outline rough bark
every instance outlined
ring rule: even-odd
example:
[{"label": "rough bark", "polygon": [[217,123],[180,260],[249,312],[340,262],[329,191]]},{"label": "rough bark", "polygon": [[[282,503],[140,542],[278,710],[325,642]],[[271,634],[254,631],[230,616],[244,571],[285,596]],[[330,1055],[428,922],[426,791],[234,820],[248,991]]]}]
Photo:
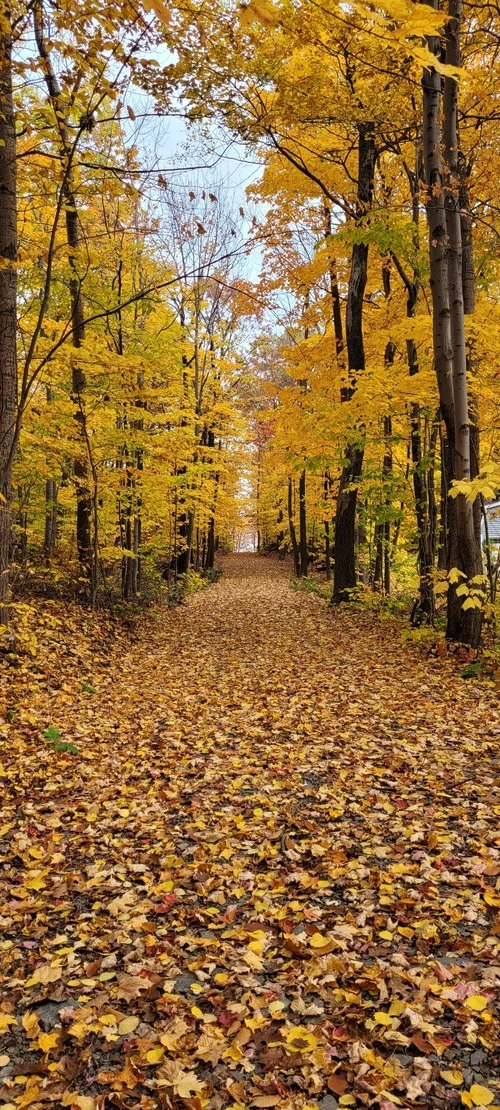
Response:
[{"label": "rough bark", "polygon": [[308,576],[308,556],[307,533],[306,491],[306,472],[304,468],[300,474],[299,483],[299,526],[300,548],[300,570],[301,576]]},{"label": "rough bark", "polygon": [[293,484],[291,475],[288,480],[288,498],[287,502],[288,516],[288,524],[293,557],[294,565],[294,572],[296,577],[300,577],[300,556],[297,541],[293,516]]},{"label": "rough bark", "polygon": [[[334,332],[337,364],[341,371],[345,370],[344,361],[344,341],[342,317],[340,295],[335,260],[331,257],[329,263],[330,292],[332,304],[332,316]],[[325,217],[325,229],[327,245],[328,245],[332,232],[331,209],[329,205],[325,203],[324,207]]]},{"label": "rough bark", "polygon": [[[471,474],[469,414],[462,272],[462,235],[459,200],[457,101],[457,83],[450,77],[445,77],[443,98],[441,76],[430,67],[423,75],[424,163],[427,192],[427,208],[433,313],[434,358],[440,398],[441,413],[446,429],[446,442],[443,453],[443,467],[446,489],[446,528],[447,568],[457,567],[469,580],[481,571],[481,555],[475,531],[472,506],[462,494],[454,502],[449,495],[454,479],[469,479]],[[481,610],[473,608],[465,610],[454,585],[448,591],[447,637],[477,646],[481,631]],[[461,0],[449,0],[450,19],[446,31],[447,61],[456,66],[460,61]],[[437,57],[440,50],[439,40],[430,38],[428,47]]]},{"label": "rough bark", "polygon": [[[417,625],[434,623],[434,595],[432,575],[434,567],[436,542],[435,522],[434,471],[427,461],[427,447],[422,445],[422,436],[425,432],[426,421],[417,402],[413,402],[410,411],[410,451],[418,540],[417,563],[419,578],[419,593],[411,613],[411,623]],[[417,146],[414,171],[407,171],[412,194],[413,245],[417,251],[419,246],[419,180],[421,176],[421,150]],[[414,269],[411,280],[400,270],[407,292],[406,314],[409,319],[415,316],[420,284],[418,269]],[[414,339],[408,339],[406,344],[408,367],[410,378],[419,372],[418,352]]]},{"label": "rough bark", "polygon": [[[326,580],[331,581],[331,553],[330,530],[330,521],[328,517],[326,517],[324,523],[325,555],[325,564]],[[328,506],[331,481],[328,471],[325,473],[324,484],[324,497],[325,505]]]},{"label": "rough bark", "polygon": [[[79,360],[76,356],[72,361],[72,392],[75,405],[75,417],[79,430],[81,448],[74,460],[74,472],[77,499],[76,534],[78,558],[87,575],[92,576],[92,548],[91,535],[92,501],[89,488],[88,461],[86,453],[85,414],[83,399],[86,382]],[[70,271],[69,291],[70,295],[72,334],[72,346],[78,351],[85,337],[83,300],[81,282],[77,267],[77,260],[80,243],[79,223],[71,173],[65,176],[63,188],[65,204],[66,233]],[[62,157],[66,159],[71,152],[72,142],[65,115],[60,89],[50,56],[50,51],[45,40],[43,0],[35,0],[33,7],[33,21],[36,44],[44,69],[44,76],[49,98],[56,118]]]},{"label": "rough bark", "polygon": [[16,433],[17,387],[16,331],[17,325],[17,287],[15,263],[17,250],[16,161],[16,142],[12,84],[12,37],[10,31],[10,15],[8,9],[4,13],[0,26],[0,496],[0,624],[8,625],[11,476]]},{"label": "rough bark", "polygon": [[[359,442],[348,445],[341,477],[336,509],[333,604],[348,600],[356,584],[356,568],[355,547],[357,484],[362,473],[363,457],[363,448]],[[365,369],[365,358],[363,336],[363,303],[367,277],[368,249],[367,243],[354,243],[352,250],[346,313],[346,342],[350,383],[342,389],[341,401],[349,401],[353,396],[357,375]],[[376,151],[373,123],[359,124],[357,216],[359,222],[372,205]]]}]

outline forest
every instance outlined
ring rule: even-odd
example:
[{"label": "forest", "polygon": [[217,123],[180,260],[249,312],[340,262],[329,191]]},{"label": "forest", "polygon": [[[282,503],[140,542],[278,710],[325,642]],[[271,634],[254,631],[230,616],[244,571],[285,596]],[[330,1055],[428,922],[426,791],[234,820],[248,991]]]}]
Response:
[{"label": "forest", "polygon": [[500,961],[500,711],[500,162],[500,11],[488,0],[38,0],[0,1],[0,1107],[148,1110],[339,1110],[342,1106],[439,1110],[500,1105],[499,1009]]}]

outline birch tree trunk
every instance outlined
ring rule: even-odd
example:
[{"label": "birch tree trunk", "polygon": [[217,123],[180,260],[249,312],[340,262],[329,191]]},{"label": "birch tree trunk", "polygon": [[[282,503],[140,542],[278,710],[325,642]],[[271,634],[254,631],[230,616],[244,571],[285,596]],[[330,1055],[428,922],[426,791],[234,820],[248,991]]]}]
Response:
[{"label": "birch tree trunk", "polygon": [[7,9],[3,15],[0,27],[0,496],[0,624],[7,625],[9,617],[8,601],[9,597],[10,523],[11,478],[16,436],[17,388],[16,331],[17,325],[17,285],[15,263],[17,248],[16,144],[15,124],[12,89],[12,38],[10,28],[10,14]]}]

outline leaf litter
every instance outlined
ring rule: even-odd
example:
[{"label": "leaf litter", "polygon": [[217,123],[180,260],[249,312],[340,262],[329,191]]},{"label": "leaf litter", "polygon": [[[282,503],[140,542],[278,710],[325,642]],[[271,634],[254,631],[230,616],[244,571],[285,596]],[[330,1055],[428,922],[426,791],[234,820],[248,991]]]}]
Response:
[{"label": "leaf litter", "polygon": [[3,1107],[138,1108],[330,1110],[344,1106],[439,1108],[500,1105],[500,1066],[497,1004],[500,981],[500,720],[495,692],[485,684],[460,682],[453,659],[426,660],[413,645],[402,646],[400,626],[357,611],[329,611],[317,597],[291,591],[284,566],[272,560],[235,555],[226,559],[224,579],[171,614],[145,618],[130,636],[103,618],[45,605],[39,619],[37,650],[3,664],[3,723],[0,727],[2,875],[0,1045],[0,1103]]}]

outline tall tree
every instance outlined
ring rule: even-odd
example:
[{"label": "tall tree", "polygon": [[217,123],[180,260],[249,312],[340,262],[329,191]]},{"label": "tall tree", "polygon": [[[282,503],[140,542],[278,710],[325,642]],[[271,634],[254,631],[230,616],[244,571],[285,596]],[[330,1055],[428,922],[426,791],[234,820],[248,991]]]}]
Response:
[{"label": "tall tree", "polygon": [[[442,417],[446,430],[444,469],[447,497],[448,571],[459,570],[459,579],[450,583],[448,603],[447,636],[477,646],[481,634],[482,612],[469,597],[461,601],[462,588],[482,573],[482,561],[471,501],[461,492],[454,502],[450,498],[454,480],[462,481],[471,479],[470,431],[462,268],[462,234],[460,212],[460,176],[458,168],[458,89],[456,79],[448,72],[445,77],[445,95],[443,99],[441,66],[437,63],[423,72],[423,147],[427,197],[426,204],[429,229],[430,279],[433,307],[433,334],[434,356]],[[459,38],[462,5],[450,0],[450,24],[448,32],[455,66],[460,56]],[[440,37],[429,38],[429,47],[437,61],[441,52]]]},{"label": "tall tree", "polygon": [[10,516],[12,467],[16,442],[17,388],[17,279],[16,269],[17,247],[16,141],[12,73],[12,54],[13,42],[10,9],[3,8],[0,18],[0,624],[8,624]]},{"label": "tall tree", "polygon": [[[83,118],[75,136],[70,135],[67,119],[67,111],[52,62],[50,47],[46,37],[46,20],[43,0],[33,0],[33,19],[35,38],[42,65],[49,98],[53,113],[53,119],[60,146],[61,161],[63,169],[63,189],[68,256],[70,271],[69,285],[71,312],[71,338],[74,349],[78,351],[85,339],[84,308],[82,282],[78,267],[80,248],[80,231],[76,197],[71,167],[77,143],[82,133],[90,123]],[[87,575],[92,576],[92,549],[91,534],[92,502],[89,487],[88,458],[85,423],[85,378],[80,361],[76,353],[72,360],[72,386],[75,409],[75,418],[80,430],[80,448],[73,462],[77,496],[76,531],[78,558]]]},{"label": "tall tree", "polygon": [[[359,439],[354,443],[348,445],[337,501],[335,528],[333,603],[349,600],[357,582],[356,571],[356,520],[357,486],[362,472],[363,460],[362,429],[359,429]],[[365,370],[365,354],[363,330],[363,309],[368,267],[368,243],[355,241],[352,248],[351,265],[348,288],[346,316],[346,341],[348,361],[349,383],[342,391],[342,401],[352,400],[358,375]],[[361,223],[372,205],[376,159],[377,153],[373,122],[361,122],[358,128],[358,150],[357,223]]]}]

